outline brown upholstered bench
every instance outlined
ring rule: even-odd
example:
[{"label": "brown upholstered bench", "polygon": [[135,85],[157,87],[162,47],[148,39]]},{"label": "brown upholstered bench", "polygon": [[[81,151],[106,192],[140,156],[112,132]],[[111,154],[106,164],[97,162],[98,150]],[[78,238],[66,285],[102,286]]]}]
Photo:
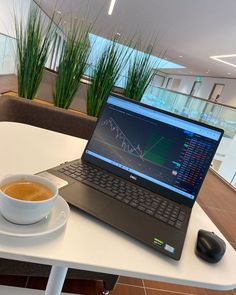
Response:
[{"label": "brown upholstered bench", "polygon": [[9,121],[23,123],[34,126],[50,130],[85,139],[89,139],[94,128],[96,122],[96,118],[88,116],[82,113],[71,111],[66,110],[56,107],[29,100],[22,98],[10,96],[0,96],[0,121]]},{"label": "brown upholstered bench", "polygon": [[[18,122],[58,132],[85,139],[89,139],[95,126],[96,119],[81,113],[77,113],[32,101],[18,97],[6,96],[0,96],[0,121]],[[47,265],[4,259],[0,259],[0,274],[43,277],[48,277],[51,267]],[[68,269],[67,278],[72,279],[83,279],[102,280],[104,283],[104,288],[103,293],[108,295],[107,291],[112,290],[117,282],[118,276],[109,274],[72,269]]]}]

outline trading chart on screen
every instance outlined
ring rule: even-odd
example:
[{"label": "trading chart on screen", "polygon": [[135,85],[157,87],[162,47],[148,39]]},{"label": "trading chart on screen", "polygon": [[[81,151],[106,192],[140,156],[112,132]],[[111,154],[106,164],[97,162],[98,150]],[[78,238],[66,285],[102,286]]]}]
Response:
[{"label": "trading chart on screen", "polygon": [[149,177],[168,184],[194,195],[202,181],[206,168],[211,160],[211,151],[218,142],[209,137],[203,136],[177,126],[168,124],[160,120],[156,120],[129,110],[125,110],[116,106],[111,105],[104,110],[88,147],[88,153],[92,154],[106,160],[110,163],[126,169],[130,168],[133,173],[137,172]]}]

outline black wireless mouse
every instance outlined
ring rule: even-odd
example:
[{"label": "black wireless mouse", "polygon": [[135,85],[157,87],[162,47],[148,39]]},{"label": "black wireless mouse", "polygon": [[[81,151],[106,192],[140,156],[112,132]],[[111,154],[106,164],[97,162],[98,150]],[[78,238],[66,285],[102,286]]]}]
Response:
[{"label": "black wireless mouse", "polygon": [[196,244],[195,251],[196,255],[208,262],[213,263],[217,263],[222,258],[224,254],[226,249],[226,245],[224,241],[213,232],[208,231],[204,230],[199,230]]}]

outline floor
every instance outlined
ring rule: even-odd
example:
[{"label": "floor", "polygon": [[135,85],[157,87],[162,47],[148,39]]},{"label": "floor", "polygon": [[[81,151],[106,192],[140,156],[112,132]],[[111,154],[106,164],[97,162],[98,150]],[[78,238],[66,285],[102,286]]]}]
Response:
[{"label": "floor", "polygon": [[[230,243],[236,250],[236,193],[217,179],[213,173],[208,173],[208,174],[198,198],[198,202],[218,227]],[[120,277],[114,291],[110,292],[111,295],[172,295],[176,294],[181,295],[187,294],[202,295],[236,295],[236,289],[229,291],[218,291],[191,287],[153,281],[143,280],[125,277]],[[98,281],[67,280],[62,291],[88,295],[94,295],[101,294],[102,287],[102,283]],[[43,278],[38,278],[0,275],[0,284],[32,288],[45,289],[47,280]],[[6,77],[0,77],[0,93],[7,91],[16,89],[16,84],[15,77],[8,76]]]},{"label": "floor", "polygon": [[[173,284],[165,283],[154,281],[142,280],[133,278],[125,277],[120,277],[116,286],[114,290],[110,292],[110,295],[178,295],[236,295],[236,290],[226,291],[219,291],[199,288],[184,286]],[[101,291],[103,286],[102,282],[98,281],[74,280],[67,280],[64,285],[63,292],[78,294],[91,295],[101,295]],[[0,276],[0,284],[3,285],[16,286],[24,288],[24,287],[28,288],[45,290],[47,281],[47,279],[43,278],[14,277],[11,276]]]}]

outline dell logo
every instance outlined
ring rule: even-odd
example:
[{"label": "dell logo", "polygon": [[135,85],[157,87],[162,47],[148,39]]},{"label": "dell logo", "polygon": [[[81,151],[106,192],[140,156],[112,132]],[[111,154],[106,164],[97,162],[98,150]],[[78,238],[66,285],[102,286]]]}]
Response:
[{"label": "dell logo", "polygon": [[132,179],[136,181],[137,179],[135,176],[131,175],[130,174],[130,179]]}]

